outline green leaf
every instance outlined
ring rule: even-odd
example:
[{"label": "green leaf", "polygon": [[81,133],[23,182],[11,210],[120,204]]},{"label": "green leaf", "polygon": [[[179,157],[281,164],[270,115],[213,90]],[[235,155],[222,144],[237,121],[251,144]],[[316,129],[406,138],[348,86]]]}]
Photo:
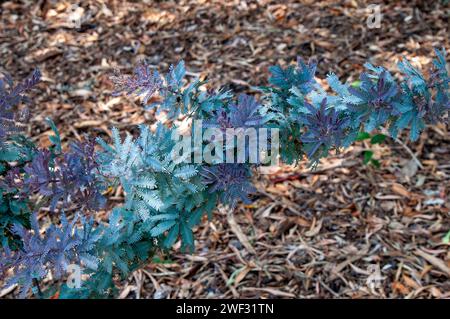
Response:
[{"label": "green leaf", "polygon": [[375,166],[376,168],[380,168],[381,165],[379,161],[377,160],[371,159],[371,164]]},{"label": "green leaf", "polygon": [[194,247],[194,241],[193,234],[192,230],[187,223],[183,221],[181,224],[181,228],[180,231],[182,239],[185,245],[185,246],[192,247],[190,248]]},{"label": "green leaf", "polygon": [[366,139],[368,139],[372,136],[369,133],[365,132],[359,132],[356,138],[356,141],[362,141]]},{"label": "green leaf", "polygon": [[363,160],[364,164],[368,164],[372,158],[374,153],[372,152],[374,151],[364,151],[363,154],[364,159]]},{"label": "green leaf", "polygon": [[169,258],[167,259],[162,259],[158,256],[156,256],[152,258],[152,263],[163,264],[173,264],[174,262],[173,260]]},{"label": "green leaf", "polygon": [[163,243],[164,247],[169,248],[171,248],[175,242],[178,237],[179,231],[179,224],[176,224],[173,228],[172,227],[168,233],[168,234]]},{"label": "green leaf", "polygon": [[9,204],[10,204],[10,208],[12,212],[16,215],[19,215],[21,211],[25,209],[26,208],[26,204],[23,202],[19,201],[11,200]]},{"label": "green leaf", "polygon": [[359,80],[357,80],[353,82],[352,81],[351,86],[356,88],[360,86],[362,82]]},{"label": "green leaf", "polygon": [[58,130],[55,124],[50,118],[46,118],[46,121],[49,125],[55,134],[55,135],[49,137],[50,142],[54,145],[54,148],[57,154],[62,152],[61,142],[61,138]]},{"label": "green leaf", "polygon": [[377,134],[372,137],[370,142],[372,143],[370,144],[379,144],[385,141],[386,137],[384,134]]},{"label": "green leaf", "polygon": [[176,221],[172,220],[168,220],[170,221],[165,221],[158,224],[158,225],[151,229],[150,233],[152,237],[156,237],[161,235],[166,231],[173,227],[176,223]]},{"label": "green leaf", "polygon": [[443,243],[445,244],[449,244],[450,242],[450,230],[445,236],[443,239]]},{"label": "green leaf", "polygon": [[191,227],[193,227],[199,224],[204,213],[204,209],[202,208],[198,208],[192,212],[188,219],[188,225]]},{"label": "green leaf", "polygon": [[159,214],[157,215],[151,216],[147,219],[150,221],[154,221],[169,220],[176,220],[178,218],[178,214]]},{"label": "green leaf", "polygon": [[17,160],[20,159],[20,155],[17,151],[12,149],[7,149],[9,150],[2,150],[2,152],[0,154],[0,160],[6,162],[12,162]]}]

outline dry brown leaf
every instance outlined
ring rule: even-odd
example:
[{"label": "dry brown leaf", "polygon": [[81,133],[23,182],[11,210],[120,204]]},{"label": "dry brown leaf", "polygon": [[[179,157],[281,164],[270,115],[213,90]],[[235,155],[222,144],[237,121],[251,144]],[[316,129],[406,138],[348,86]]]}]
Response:
[{"label": "dry brown leaf", "polygon": [[119,295],[118,299],[124,299],[128,296],[131,291],[136,289],[136,287],[131,285],[127,285],[121,292]]},{"label": "dry brown leaf", "polygon": [[403,277],[402,275],[403,280],[407,286],[414,289],[418,289],[422,287],[415,281],[411,278],[404,274]]},{"label": "dry brown leaf", "polygon": [[392,285],[392,289],[395,291],[397,291],[403,295],[405,295],[409,294],[410,290],[409,288],[408,288],[398,281],[394,281]]},{"label": "dry brown leaf", "polygon": [[415,254],[421,256],[433,265],[445,273],[450,277],[450,269],[445,263],[445,262],[438,258],[423,251],[418,249],[418,250],[415,251]]},{"label": "dry brown leaf", "polygon": [[430,291],[433,296],[433,297],[437,298],[441,298],[442,296],[442,292],[436,287],[434,286],[430,288]]},{"label": "dry brown leaf", "polygon": [[251,268],[247,266],[246,266],[236,275],[235,279],[234,284],[236,287],[246,276],[251,270]]},{"label": "dry brown leaf", "polygon": [[323,219],[320,219],[317,223],[316,225],[315,220],[315,218],[311,226],[310,231],[309,229],[306,233],[305,231],[305,236],[310,237],[312,237],[318,234],[319,233],[322,226]]},{"label": "dry brown leaf", "polygon": [[399,195],[409,198],[411,197],[411,193],[402,185],[397,183],[394,183],[392,186],[392,188],[393,192]]},{"label": "dry brown leaf", "polygon": [[86,120],[84,121],[78,122],[73,125],[77,128],[94,127],[101,126],[103,123],[103,121],[99,120]]},{"label": "dry brown leaf", "polygon": [[264,288],[248,287],[244,287],[243,290],[246,291],[263,291],[271,294],[275,296],[282,297],[296,298],[296,295],[291,293],[285,292],[284,291],[273,288]]},{"label": "dry brown leaf", "polygon": [[253,254],[257,254],[255,250],[250,243],[247,236],[243,233],[241,229],[235,220],[233,214],[233,212],[229,212],[228,214],[227,212],[227,220],[231,230],[236,236],[244,247],[245,247],[247,251]]}]

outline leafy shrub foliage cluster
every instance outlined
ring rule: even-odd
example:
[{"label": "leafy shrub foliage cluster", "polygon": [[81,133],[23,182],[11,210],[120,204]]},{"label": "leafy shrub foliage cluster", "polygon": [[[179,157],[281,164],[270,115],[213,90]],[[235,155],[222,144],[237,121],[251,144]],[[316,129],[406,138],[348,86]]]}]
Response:
[{"label": "leafy shrub foliage cluster", "polygon": [[[435,50],[437,56],[428,79],[405,59],[398,66],[404,77],[399,81],[385,69],[368,64],[358,83],[344,84],[333,73],[326,77],[330,90],[326,90],[315,80],[316,62],[299,60],[296,65],[271,67],[270,86],[259,88],[263,94],[261,102],[248,95],[239,95],[236,99],[230,91],[205,89],[205,82],[197,79],[187,83],[184,62],[171,66],[167,74],[162,75],[142,61],[130,76],[117,72],[111,77],[116,86],[115,94],[140,95],[145,108],[165,113],[167,120],[158,124],[155,131],[142,123],[138,137],[112,129],[112,141],[86,139],[63,150],[56,126],[49,120],[54,135],[50,137],[52,145],[49,149],[38,149],[20,128],[26,120],[26,112],[19,108],[26,100],[24,94],[39,82],[40,74],[38,70],[16,87],[8,75],[0,83],[0,239],[2,244],[0,266],[2,275],[12,270],[6,285],[19,283],[23,297],[32,289],[40,296],[52,295],[54,291],[41,292],[38,284],[50,273],[57,279],[67,275],[67,267],[73,263],[83,267],[84,279],[81,288],[69,288],[65,283],[58,288],[60,298],[108,297],[115,293],[114,281],[146,263],[157,250],[170,249],[180,238],[183,250],[190,252],[194,249],[193,227],[200,223],[205,214],[209,219],[218,203],[233,206],[240,200],[247,201],[254,190],[251,180],[255,162],[213,164],[186,162],[196,152],[195,148],[180,157],[169,156],[177,151],[173,133],[180,125],[180,120],[202,120],[206,127],[216,127],[222,130],[226,139],[226,128],[276,128],[280,130],[280,157],[284,163],[296,163],[306,156],[313,167],[332,151],[338,151],[356,141],[361,134],[386,127],[394,138],[402,129],[409,128],[411,141],[416,141],[426,124],[445,120],[450,110],[449,81],[444,51]],[[95,212],[105,207],[108,190],[121,186],[125,194],[125,203],[112,209],[108,221],[95,221]],[[38,226],[37,213],[44,206],[49,207],[52,219],[58,222],[45,227]],[[69,216],[69,210],[78,212]]]},{"label": "leafy shrub foliage cluster", "polygon": [[22,134],[29,117],[29,113],[27,108],[20,109],[20,105],[30,103],[29,99],[24,94],[33,88],[39,81],[41,76],[39,70],[35,70],[30,77],[26,79],[21,83],[15,84],[11,76],[6,73],[0,80],[0,187],[1,191],[0,198],[0,239],[2,243],[8,242],[12,247],[17,244],[10,227],[13,225],[20,225],[29,226],[30,213],[32,208],[27,196],[24,193],[23,184],[15,178],[24,173],[26,167],[36,155],[36,150],[34,144]]}]

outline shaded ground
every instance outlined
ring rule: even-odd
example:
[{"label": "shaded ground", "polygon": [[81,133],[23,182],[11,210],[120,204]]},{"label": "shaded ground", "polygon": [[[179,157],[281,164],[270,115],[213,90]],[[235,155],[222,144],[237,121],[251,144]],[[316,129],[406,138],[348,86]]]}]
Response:
[{"label": "shaded ground", "polygon": [[[163,70],[179,59],[184,59],[192,75],[208,75],[212,86],[227,85],[237,92],[251,91],[251,86],[267,84],[268,65],[290,63],[297,55],[319,59],[318,77],[323,79],[330,70],[345,79],[354,80],[362,70],[365,60],[382,65],[395,72],[395,63],[403,55],[425,69],[430,65],[433,46],[445,47],[450,52],[449,29],[450,6],[443,1],[306,1],[277,3],[272,1],[194,1],[133,3],[121,1],[83,1],[72,14],[69,1],[9,1],[0,3],[0,67],[19,78],[39,66],[44,77],[35,100],[31,129],[43,145],[50,130],[42,120],[49,115],[55,120],[65,141],[79,137],[83,134],[104,135],[113,124],[123,130],[132,130],[135,124],[152,120],[152,115],[144,112],[136,101],[111,97],[112,84],[107,78],[115,65],[128,70],[139,60],[145,58]],[[220,207],[212,222],[206,222],[196,232],[196,253],[192,255],[173,253],[133,274],[121,287],[122,298],[239,297],[245,298],[262,297],[406,297],[439,298],[450,297],[450,251],[442,239],[450,228],[449,205],[450,173],[450,137],[444,125],[429,128],[419,142],[405,146],[393,141],[375,149],[375,156],[381,160],[381,169],[361,165],[361,151],[369,145],[359,144],[340,155],[323,162],[317,171],[311,172],[302,165],[296,168],[284,167],[256,181],[259,191],[252,206],[239,206],[233,214]],[[380,29],[369,29],[366,24],[368,3],[381,3],[383,17]],[[415,166],[408,149],[416,154],[423,168]],[[80,25],[70,21],[82,12]]]}]

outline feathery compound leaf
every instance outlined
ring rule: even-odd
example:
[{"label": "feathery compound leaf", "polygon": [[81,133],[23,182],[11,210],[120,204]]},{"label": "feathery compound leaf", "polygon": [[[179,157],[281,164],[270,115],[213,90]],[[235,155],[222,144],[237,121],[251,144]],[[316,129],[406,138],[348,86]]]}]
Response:
[{"label": "feathery compound leaf", "polygon": [[195,166],[191,165],[186,165],[175,169],[174,172],[174,176],[178,177],[182,179],[188,179],[196,175],[197,173]]},{"label": "feathery compound leaf", "polygon": [[155,191],[137,191],[136,193],[140,196],[141,196],[145,203],[155,210],[160,211],[164,206],[164,202],[159,198],[159,194]]},{"label": "feathery compound leaf", "polygon": [[156,237],[161,235],[166,231],[173,227],[176,223],[176,221],[172,220],[167,220],[169,221],[164,221],[160,223],[151,230],[150,232],[153,237]]},{"label": "feathery compound leaf", "polygon": [[184,246],[190,250],[194,248],[194,239],[192,230],[186,222],[182,221],[180,225],[180,232],[181,236]]},{"label": "feathery compound leaf", "polygon": [[149,66],[145,61],[141,61],[138,65],[134,70],[134,74],[130,76],[121,74],[118,70],[115,70],[114,75],[111,76],[111,79],[115,85],[116,89],[113,95],[118,95],[124,92],[128,95],[133,94],[143,97],[143,103],[146,104],[151,97],[161,88],[162,84],[162,79],[157,71],[152,72]]},{"label": "feathery compound leaf", "polygon": [[[3,261],[6,267],[14,269],[14,275],[8,282],[8,286],[19,282],[22,286],[21,296],[24,297],[28,290],[32,286],[35,279],[40,280],[44,278],[50,269],[53,270],[53,275],[58,278],[64,273],[69,264],[81,262],[81,255],[88,256],[98,238],[76,228],[75,224],[78,219],[76,216],[71,223],[63,216],[61,220],[61,226],[57,227],[52,225],[46,230],[45,235],[41,237],[37,220],[36,215],[32,215],[32,230],[27,230],[21,225],[15,225],[13,229],[15,235],[21,237],[23,246],[19,250],[8,254],[6,261]],[[90,229],[91,221],[84,226],[85,230]],[[90,262],[95,262],[91,258]]]},{"label": "feathery compound leaf", "polygon": [[184,78],[186,72],[185,68],[185,64],[183,60],[180,61],[175,68],[173,65],[170,66],[169,71],[166,77],[167,84],[173,89],[171,90],[176,90],[180,88],[182,86],[182,82]]},{"label": "feathery compound leaf", "polygon": [[371,131],[387,122],[390,117],[396,114],[395,104],[398,100],[398,88],[396,83],[390,78],[392,78],[386,71],[382,71],[374,80],[370,74],[363,73],[360,78],[360,85],[356,88],[350,87],[348,91],[359,99],[358,103],[348,103],[347,107],[350,111],[353,118],[358,118],[356,120],[364,123],[366,131]]},{"label": "feathery compound leaf", "polygon": [[305,148],[311,161],[316,162],[322,157],[327,155],[329,150],[333,148],[336,149],[342,146],[349,122],[348,118],[343,114],[341,114],[332,108],[327,109],[327,101],[325,98],[318,109],[307,104],[310,114],[305,115],[301,121],[306,128],[306,132],[301,139],[305,143]]},{"label": "feathery compound leaf", "polygon": [[210,193],[219,192],[223,202],[234,207],[239,199],[247,203],[249,202],[248,195],[256,191],[254,187],[252,186],[250,178],[251,178],[249,168],[242,164],[220,164],[209,167],[203,167],[200,173],[202,176],[203,183],[208,186]]},{"label": "feathery compound leaf", "polygon": [[21,112],[17,108],[19,104],[29,102],[29,100],[24,94],[36,85],[40,81],[41,75],[40,71],[37,68],[27,79],[15,86],[13,80],[9,75],[5,74],[3,78],[0,78],[0,150],[5,147],[6,139],[23,131],[22,125],[28,121],[29,117],[28,108]]},{"label": "feathery compound leaf", "polygon": [[38,151],[32,162],[25,166],[24,170],[26,174],[26,178],[24,182],[26,197],[30,194],[26,192],[37,193],[46,197],[50,202],[51,209],[54,210],[58,202],[62,201],[65,206],[75,203],[80,208],[98,209],[103,207],[105,200],[101,194],[102,188],[101,184],[97,180],[96,175],[98,168],[94,152],[95,145],[93,139],[92,141],[73,143],[68,153],[64,154],[53,154],[47,150],[42,150]]},{"label": "feathery compound leaf", "polygon": [[56,153],[58,153],[58,154],[62,152],[61,139],[59,132],[55,124],[50,118],[46,118],[46,121],[49,125],[55,134],[55,135],[49,137],[49,139],[54,146]]},{"label": "feathery compound leaf", "polygon": [[279,66],[275,66],[268,68],[272,76],[269,79],[269,83],[284,90],[288,90],[293,87],[298,88],[303,94],[307,94],[313,89],[316,84],[314,77],[316,69],[317,64],[313,59],[307,64],[300,58],[298,58],[297,67],[289,66],[284,69]]},{"label": "feathery compound leaf", "polygon": [[170,229],[165,239],[163,244],[165,248],[171,248],[174,244],[177,239],[178,239],[180,226],[181,225],[177,224]]}]

